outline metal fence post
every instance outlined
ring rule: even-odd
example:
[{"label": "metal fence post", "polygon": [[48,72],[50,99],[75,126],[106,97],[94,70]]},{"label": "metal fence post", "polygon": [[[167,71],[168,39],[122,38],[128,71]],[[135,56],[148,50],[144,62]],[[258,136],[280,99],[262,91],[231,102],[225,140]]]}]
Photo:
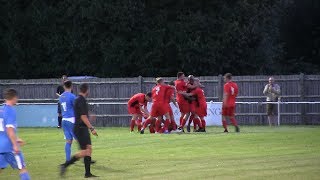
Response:
[{"label": "metal fence post", "polygon": [[[304,83],[305,75],[302,73],[301,72],[299,79],[299,88],[300,100],[302,103],[305,99],[305,81]],[[300,118],[302,123],[303,121],[303,124],[308,124],[307,120],[305,114],[306,116],[305,108],[305,104],[300,104]]]},{"label": "metal fence post", "polygon": [[223,78],[221,74],[219,74],[218,79],[217,93],[219,101],[222,101],[223,95]]},{"label": "metal fence post", "polygon": [[143,86],[144,88],[143,84],[143,80],[142,76],[138,76],[138,84],[139,92],[144,92],[144,89]]},{"label": "metal fence post", "polygon": [[277,105],[278,109],[278,112],[277,121],[279,127],[280,125],[281,111],[280,104],[281,106],[281,99],[279,96],[278,101],[278,107]]}]

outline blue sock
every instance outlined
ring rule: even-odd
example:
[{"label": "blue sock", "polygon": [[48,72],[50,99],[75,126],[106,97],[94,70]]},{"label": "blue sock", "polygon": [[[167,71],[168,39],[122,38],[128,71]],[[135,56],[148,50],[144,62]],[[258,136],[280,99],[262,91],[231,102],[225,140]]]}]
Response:
[{"label": "blue sock", "polygon": [[21,173],[20,176],[20,180],[31,180],[31,179],[28,172],[23,172],[25,173]]},{"label": "blue sock", "polygon": [[66,142],[65,146],[66,160],[67,161],[69,161],[71,158],[71,144]]}]

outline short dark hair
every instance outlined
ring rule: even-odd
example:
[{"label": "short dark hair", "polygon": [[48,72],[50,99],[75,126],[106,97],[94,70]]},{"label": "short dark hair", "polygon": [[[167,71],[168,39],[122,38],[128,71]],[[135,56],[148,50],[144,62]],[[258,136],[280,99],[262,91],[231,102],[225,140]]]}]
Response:
[{"label": "short dark hair", "polygon": [[232,79],[232,74],[231,73],[227,73],[223,76],[226,78],[230,80]]},{"label": "short dark hair", "polygon": [[87,92],[89,88],[87,83],[84,83],[80,84],[79,88],[81,93],[86,93]]},{"label": "short dark hair", "polygon": [[18,94],[16,90],[12,88],[7,88],[9,89],[5,89],[3,92],[3,97],[5,100],[9,100],[13,99],[13,98],[18,96]]},{"label": "short dark hair", "polygon": [[164,79],[160,77],[159,77],[157,78],[156,79],[156,83],[160,83],[164,81]]},{"label": "short dark hair", "polygon": [[184,72],[178,72],[177,74],[177,78],[180,78],[183,74],[184,76]]},{"label": "short dark hair", "polygon": [[170,81],[168,84],[172,86],[176,85],[175,84],[175,82],[174,81]]},{"label": "short dark hair", "polygon": [[149,92],[145,95],[151,98],[152,96],[152,92]]},{"label": "short dark hair", "polygon": [[64,84],[65,88],[70,89],[72,86],[72,82],[69,80],[65,81]]}]

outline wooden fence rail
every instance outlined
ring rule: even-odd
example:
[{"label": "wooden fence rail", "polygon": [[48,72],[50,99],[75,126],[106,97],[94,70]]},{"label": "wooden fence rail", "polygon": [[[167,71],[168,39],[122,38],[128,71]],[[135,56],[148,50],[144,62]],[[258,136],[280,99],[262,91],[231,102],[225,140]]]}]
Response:
[{"label": "wooden fence rail", "polygon": [[[140,92],[149,92],[155,84],[155,78],[151,77],[139,77],[130,78],[95,78],[80,80],[73,80],[74,84],[74,92],[77,93],[77,89],[80,83],[85,82],[89,84],[90,88],[90,96],[88,100],[91,102],[125,102],[134,94]],[[320,75],[308,75],[301,74],[297,75],[284,75],[274,76],[275,80],[281,87],[281,97],[282,101],[320,101]],[[0,90],[11,87],[17,89],[22,102],[35,102],[39,103],[44,102],[57,102],[57,98],[55,94],[56,89],[60,82],[60,79],[35,79],[25,80],[0,80]],[[284,114],[281,120],[283,124],[320,124],[320,104],[289,104],[283,105],[281,110]],[[264,87],[268,81],[268,76],[262,76],[234,76],[233,80],[238,83],[239,89],[239,94],[238,101],[245,102],[262,102],[266,100],[262,92]],[[110,116],[98,116],[97,124],[103,126],[127,126],[129,121],[127,113],[126,105],[120,104],[112,105],[93,105],[93,108],[98,114]],[[237,107],[238,118],[241,124],[266,124],[265,109],[265,105],[248,105],[242,104]],[[221,101],[223,93],[223,78],[220,74],[219,76],[201,76],[199,78],[204,86],[204,90],[208,101]],[[165,77],[165,81],[171,81],[177,79],[173,77]]]}]

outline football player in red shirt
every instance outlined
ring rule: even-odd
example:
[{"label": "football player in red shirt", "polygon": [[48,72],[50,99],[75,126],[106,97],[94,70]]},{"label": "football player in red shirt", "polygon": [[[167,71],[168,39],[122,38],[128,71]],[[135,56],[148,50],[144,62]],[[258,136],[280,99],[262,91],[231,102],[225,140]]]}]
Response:
[{"label": "football player in red shirt", "polygon": [[175,92],[175,83],[176,82],[172,81],[168,84],[173,87],[172,89],[168,90],[166,97],[168,103],[168,107],[170,119],[171,121],[169,127],[169,131],[175,131],[177,129],[177,125],[174,119],[174,116],[173,111],[170,104],[172,102],[177,108],[178,106],[174,96]]},{"label": "football player in red shirt", "polygon": [[[172,89],[168,89],[165,95],[165,100],[168,110],[169,116],[170,116],[169,120],[171,121],[168,127],[168,131],[170,132],[177,129],[177,125],[174,120],[174,117],[172,109],[170,104],[171,102],[177,107],[178,107],[175,100],[174,96],[175,90],[175,86],[173,81],[171,81],[168,85],[172,86],[173,87]],[[165,132],[165,128],[160,126],[163,122],[165,125],[165,121],[164,120],[160,121],[160,119],[157,119],[155,124],[156,132],[161,133]]]},{"label": "football player in red shirt", "polygon": [[[177,103],[178,103],[181,115],[180,118],[180,125],[181,125],[184,118],[187,119],[189,118],[190,114],[190,105],[189,103],[182,94],[178,93],[177,96]],[[187,83],[185,80],[185,74],[182,72],[178,72],[177,75],[177,79],[175,82],[176,91],[179,92],[186,92],[188,88],[187,87]]]},{"label": "football player in red shirt", "polygon": [[205,116],[207,116],[207,106],[206,99],[204,93],[205,92],[201,89],[201,85],[199,79],[194,78],[194,85],[197,87],[190,92],[191,93],[181,93],[184,94],[186,96],[191,96],[195,99],[194,104],[194,109],[193,113],[194,117],[194,126],[196,127],[198,124],[199,128],[196,132],[205,132],[205,127],[206,123],[204,119]]},{"label": "football player in red shirt", "polygon": [[152,100],[152,96],[151,92],[150,92],[146,94],[140,93],[136,94],[130,98],[130,99],[128,102],[128,111],[132,116],[131,122],[130,125],[130,131],[133,132],[134,130],[134,126],[137,125],[138,127],[138,131],[142,130],[141,129],[142,117],[143,114],[148,116],[149,114],[147,107],[147,102],[151,102]]},{"label": "football player in red shirt", "polygon": [[167,133],[168,131],[168,127],[170,123],[170,118],[168,108],[168,104],[166,101],[166,94],[168,90],[172,89],[174,88],[170,86],[165,84],[163,79],[161,78],[157,78],[156,80],[157,84],[152,90],[152,100],[153,102],[150,115],[143,125],[143,127],[140,132],[142,134],[144,134],[144,129],[156,119],[161,122],[162,121],[162,117],[165,116],[166,119],[164,125],[164,132]]},{"label": "football player in red shirt", "polygon": [[224,89],[222,113],[222,123],[225,130],[224,131],[224,132],[228,132],[227,125],[227,120],[228,118],[235,127],[235,131],[237,132],[240,132],[237,122],[235,118],[235,109],[236,103],[235,105],[237,94],[238,96],[238,88],[237,84],[232,81],[232,74],[230,73],[226,73],[224,76],[225,86],[224,84]]},{"label": "football player in red shirt", "polygon": [[182,92],[187,92],[188,89],[193,89],[197,86],[195,86],[190,83],[185,82],[185,76],[183,72],[178,72],[177,75],[178,79],[175,81],[176,91],[180,93],[177,93],[177,100],[179,107],[181,115],[180,118],[180,127],[184,127],[184,124],[185,126],[187,120],[189,119],[191,111],[192,111],[191,107],[192,107],[188,100],[190,100],[188,96],[188,98],[184,96]]}]

